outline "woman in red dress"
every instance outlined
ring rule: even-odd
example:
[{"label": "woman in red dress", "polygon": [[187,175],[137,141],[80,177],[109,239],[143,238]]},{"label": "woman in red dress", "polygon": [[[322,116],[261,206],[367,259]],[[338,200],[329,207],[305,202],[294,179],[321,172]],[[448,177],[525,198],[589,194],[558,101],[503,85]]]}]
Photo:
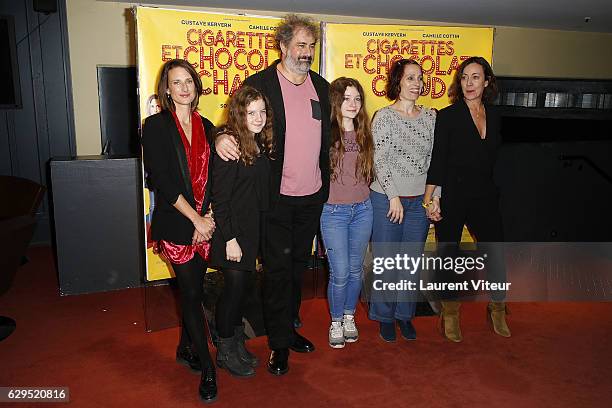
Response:
[{"label": "woman in red dress", "polygon": [[[204,316],[202,310],[204,274],[206,270],[210,248],[210,240],[216,226],[208,210],[210,201],[212,157],[211,141],[214,131],[213,124],[197,112],[198,101],[202,91],[201,80],[191,65],[184,60],[175,59],[165,63],[161,72],[157,93],[160,97],[161,112],[147,118],[143,127],[143,148],[144,164],[156,196],[156,210],[153,215],[151,230],[152,239],[157,241],[157,248],[171,264],[177,279],[180,293],[183,325],[183,330],[177,353],[177,361],[188,365],[193,369],[202,371],[199,392],[200,397],[205,403],[216,400],[217,391],[215,370],[208,348]],[[192,343],[196,354],[191,350]]]}]

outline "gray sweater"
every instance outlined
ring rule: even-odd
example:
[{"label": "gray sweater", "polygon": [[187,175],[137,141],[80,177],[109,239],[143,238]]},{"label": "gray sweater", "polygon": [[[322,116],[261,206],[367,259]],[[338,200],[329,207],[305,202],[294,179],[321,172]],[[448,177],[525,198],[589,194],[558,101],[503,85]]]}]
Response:
[{"label": "gray sweater", "polygon": [[[435,111],[425,107],[420,107],[421,111],[416,118],[406,118],[388,106],[381,109],[376,113],[372,123],[372,131],[375,145],[374,160],[376,175],[376,179],[369,187],[374,191],[385,194],[390,199],[399,196],[417,196],[424,193],[427,174],[430,162],[434,139]],[[439,195],[438,190],[435,195]]]}]

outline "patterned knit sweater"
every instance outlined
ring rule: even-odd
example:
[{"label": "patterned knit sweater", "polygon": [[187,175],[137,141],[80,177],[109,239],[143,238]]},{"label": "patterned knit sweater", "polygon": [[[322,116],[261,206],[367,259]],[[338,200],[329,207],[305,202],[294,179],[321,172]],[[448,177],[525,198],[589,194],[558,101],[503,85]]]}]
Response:
[{"label": "patterned knit sweater", "polygon": [[417,196],[424,193],[427,174],[430,162],[434,139],[435,111],[425,107],[420,107],[421,111],[416,118],[406,118],[388,106],[377,111],[372,123],[372,131],[375,145],[374,160],[376,175],[376,179],[371,185],[372,190],[381,193],[386,194],[389,199],[399,196]]}]

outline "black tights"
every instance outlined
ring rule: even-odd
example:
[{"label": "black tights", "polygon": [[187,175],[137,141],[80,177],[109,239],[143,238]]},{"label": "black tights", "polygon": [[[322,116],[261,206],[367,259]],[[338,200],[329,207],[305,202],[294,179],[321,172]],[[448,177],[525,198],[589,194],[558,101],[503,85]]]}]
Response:
[{"label": "black tights", "polygon": [[207,263],[196,253],[194,258],[183,264],[172,264],[177,279],[180,295],[182,314],[182,330],[180,344],[182,346],[193,344],[203,366],[212,362],[208,348],[207,335],[205,331],[205,320],[202,308],[202,303],[204,299],[203,282],[204,284],[204,274],[207,268]]},{"label": "black tights", "polygon": [[242,319],[246,288],[247,288],[254,274],[250,271],[227,269],[222,270],[224,278],[224,286],[223,291],[217,302],[216,309],[216,324],[218,332],[220,338],[231,338],[234,334],[234,326],[242,325]]}]

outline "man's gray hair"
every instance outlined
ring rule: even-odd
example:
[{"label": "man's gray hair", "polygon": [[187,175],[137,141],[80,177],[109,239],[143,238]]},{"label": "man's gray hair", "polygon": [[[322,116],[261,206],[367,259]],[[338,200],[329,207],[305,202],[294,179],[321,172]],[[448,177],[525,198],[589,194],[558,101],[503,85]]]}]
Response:
[{"label": "man's gray hair", "polygon": [[297,14],[287,14],[281,21],[277,27],[275,33],[276,46],[280,51],[280,44],[288,45],[291,41],[295,33],[299,29],[303,29],[309,32],[317,42],[319,38],[319,27],[310,17],[295,15]]}]

